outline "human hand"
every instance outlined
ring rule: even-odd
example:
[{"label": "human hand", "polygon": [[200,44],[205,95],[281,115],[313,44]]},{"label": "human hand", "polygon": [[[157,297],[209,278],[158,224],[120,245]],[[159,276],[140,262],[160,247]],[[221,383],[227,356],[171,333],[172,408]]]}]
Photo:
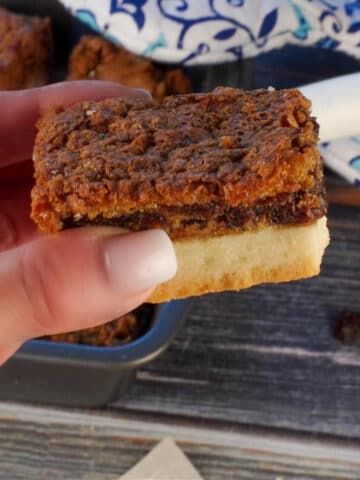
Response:
[{"label": "human hand", "polygon": [[107,82],[82,81],[63,83],[37,89],[15,92],[0,92],[0,323],[0,365],[15,352],[23,342],[31,338],[95,326],[123,315],[145,301],[155,285],[169,279],[176,273],[176,259],[171,242],[164,231],[156,230],[134,233],[125,233],[118,229],[107,227],[86,227],[65,231],[53,236],[40,235],[30,217],[30,193],[32,182],[32,165],[31,158],[37,118],[42,109],[57,105],[66,105],[85,99],[97,99],[115,96],[145,96],[146,92]]}]

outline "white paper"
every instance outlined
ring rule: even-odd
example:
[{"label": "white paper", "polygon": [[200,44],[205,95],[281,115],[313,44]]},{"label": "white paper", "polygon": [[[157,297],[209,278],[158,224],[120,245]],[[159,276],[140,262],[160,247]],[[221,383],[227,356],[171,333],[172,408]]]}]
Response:
[{"label": "white paper", "polygon": [[346,137],[355,136],[360,134],[360,73],[354,73],[307,85],[299,88],[304,95],[312,101],[312,113],[317,119],[320,126],[320,140],[324,142]]},{"label": "white paper", "polygon": [[202,478],[184,454],[172,439],[168,438],[158,444],[148,455],[129,471],[124,475],[119,478],[119,480],[203,480]]}]

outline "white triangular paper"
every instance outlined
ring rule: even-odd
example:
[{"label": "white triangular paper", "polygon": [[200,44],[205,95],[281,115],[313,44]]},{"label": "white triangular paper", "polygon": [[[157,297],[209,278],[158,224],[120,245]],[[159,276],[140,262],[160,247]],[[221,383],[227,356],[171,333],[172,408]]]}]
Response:
[{"label": "white triangular paper", "polygon": [[172,439],[168,438],[162,441],[134,467],[124,475],[119,478],[119,480],[203,480],[184,454]]}]

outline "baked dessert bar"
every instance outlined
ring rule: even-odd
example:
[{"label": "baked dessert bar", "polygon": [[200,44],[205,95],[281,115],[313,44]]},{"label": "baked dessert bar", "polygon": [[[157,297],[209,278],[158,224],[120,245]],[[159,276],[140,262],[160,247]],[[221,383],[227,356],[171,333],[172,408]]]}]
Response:
[{"label": "baked dessert bar", "polygon": [[53,45],[50,18],[46,18],[18,15],[0,7],[0,90],[12,90],[29,88],[44,85],[49,82],[49,77],[53,64]]},{"label": "baked dessert bar", "polygon": [[310,102],[296,90],[271,91],[267,90],[244,91],[230,88],[218,88],[211,93],[183,95],[168,97],[158,104],[148,100],[114,98],[102,101],[89,101],[47,113],[39,120],[34,155],[36,185],[32,192],[32,217],[43,231],[52,232],[86,224],[119,226],[134,231],[155,228],[165,229],[173,240],[178,260],[178,272],[175,278],[159,286],[149,301],[157,302],[215,291],[244,288],[261,282],[278,282],[318,275],[323,252],[329,240],[326,222],[326,205],[322,162],[317,148],[318,126],[310,114]]},{"label": "baked dessert bar", "polygon": [[189,78],[185,75],[181,69],[172,69],[167,71],[158,67],[150,60],[137,56],[101,37],[90,35],[81,36],[80,42],[74,48],[69,60],[69,80],[92,79],[114,81],[133,88],[143,88],[147,90],[152,94],[154,98],[159,99],[171,94],[178,94],[190,93],[191,85]]},{"label": "baked dessert bar", "polygon": [[135,310],[125,315],[105,324],[82,330],[52,335],[46,337],[42,337],[43,339],[57,342],[96,346],[101,347],[112,347],[127,344],[132,342],[144,335],[149,328],[153,314],[154,306],[149,304],[143,304]]}]

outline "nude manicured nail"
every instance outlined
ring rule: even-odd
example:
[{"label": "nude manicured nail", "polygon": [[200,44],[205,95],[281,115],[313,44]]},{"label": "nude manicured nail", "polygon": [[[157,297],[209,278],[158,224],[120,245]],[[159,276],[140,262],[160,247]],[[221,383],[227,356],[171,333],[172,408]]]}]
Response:
[{"label": "nude manicured nail", "polygon": [[175,253],[171,241],[165,232],[161,230],[151,230],[142,232],[121,235],[113,237],[106,241],[105,246],[105,262],[109,277],[112,285],[120,290],[124,293],[136,292],[153,287],[172,278],[175,274],[177,269],[177,263]]},{"label": "nude manicured nail", "polygon": [[150,100],[152,97],[152,96],[150,92],[148,90],[140,88],[135,88],[133,89],[135,93],[139,93],[142,96],[147,96]]}]

